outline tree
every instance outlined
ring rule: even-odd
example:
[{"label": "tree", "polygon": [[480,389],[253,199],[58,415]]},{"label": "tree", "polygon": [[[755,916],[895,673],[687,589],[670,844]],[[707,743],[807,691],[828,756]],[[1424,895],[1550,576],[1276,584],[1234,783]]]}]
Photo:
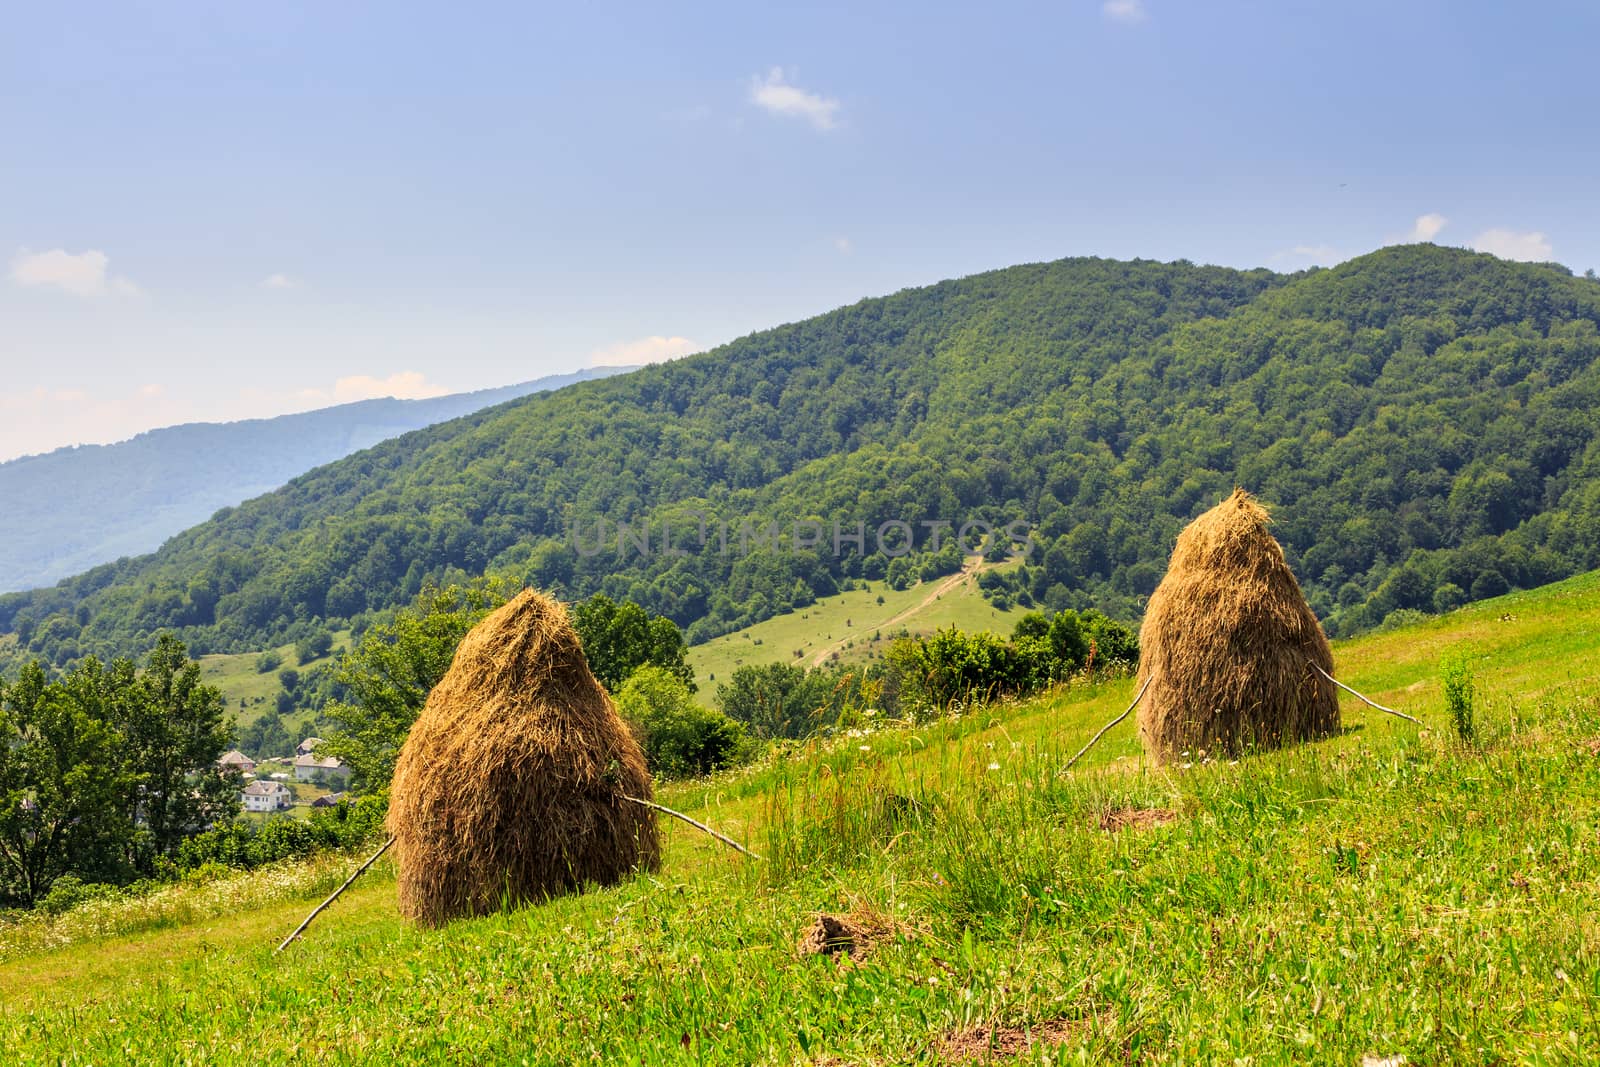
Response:
[{"label": "tree", "polygon": [[[0,689],[0,894],[30,905],[43,896],[57,879],[73,870],[99,876],[109,874],[133,828],[120,809],[127,781],[120,769],[119,738],[102,716],[103,706],[97,700],[85,705],[62,683],[47,683],[38,663],[29,663],[13,686]],[[87,673],[99,676],[98,663]]]},{"label": "tree", "polygon": [[839,684],[839,680],[823,671],[813,671],[783,663],[737,667],[728,682],[719,684],[716,695],[717,706],[728,717],[745,724],[757,736],[769,738],[795,738],[809,735],[829,711],[834,711],[848,687]]},{"label": "tree", "polygon": [[369,628],[358,647],[343,657],[334,677],[348,695],[329,704],[324,713],[340,728],[327,737],[318,752],[339,757],[351,766],[357,784],[370,791],[386,791],[392,778],[395,759],[428,694],[447,671],[457,647],[468,631],[506,599],[502,583],[484,580],[468,585],[424,589],[412,606],[397,613],[393,622]]},{"label": "tree", "polygon": [[646,665],[658,666],[680,680],[692,694],[696,689],[692,668],[688,665],[682,632],[670,619],[648,613],[639,605],[629,601],[617,602],[602,594],[576,605],[573,610],[573,621],[591,670],[608,691],[618,692],[635,671]]},{"label": "tree", "polygon": [[[126,795],[125,806],[131,820],[142,824],[151,855],[140,856],[140,867],[147,868],[152,856],[171,856],[183,838],[238,813],[238,782],[213,771],[216,761],[232,743],[232,727],[224,718],[225,705],[219,689],[201,683],[199,665],[188,658],[184,644],[170,635],[162,634],[136,683],[119,685],[115,713],[123,758],[133,787]],[[111,668],[114,676],[130,669],[120,660]]]},{"label": "tree", "polygon": [[741,724],[718,712],[699,706],[682,680],[662,667],[647,665],[636,670],[617,694],[616,705],[645,751],[652,772],[661,778],[701,775],[735,764],[746,739]]},{"label": "tree", "polygon": [[328,654],[332,646],[332,636],[324,629],[298,641],[295,646],[297,663],[303,666]]}]

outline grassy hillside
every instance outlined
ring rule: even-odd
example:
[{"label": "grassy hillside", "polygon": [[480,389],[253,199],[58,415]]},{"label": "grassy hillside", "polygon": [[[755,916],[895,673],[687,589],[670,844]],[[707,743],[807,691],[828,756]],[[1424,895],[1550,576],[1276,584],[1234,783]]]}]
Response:
[{"label": "grassy hillside", "polygon": [[499,388],[422,400],[376,399],[284,416],[227,423],[189,424],[150,431],[116,444],[81,446],[0,462],[0,498],[8,503],[0,514],[0,592],[44,586],[117,558],[152,552],[168,538],[226,508],[275,489],[297,475],[398,435],[536,392],[616,372],[603,367]]},{"label": "grassy hillside", "polygon": [[[324,861],[0,927],[0,1040],[19,1063],[80,1059],[516,1060],[532,1063],[977,1063],[990,1043],[1022,1048],[1018,1062],[1355,1063],[1368,1054],[1410,1062],[1591,1062],[1600,1056],[1600,934],[1593,911],[1600,848],[1600,574],[1455,611],[1427,625],[1335,644],[1343,679],[1428,721],[1422,730],[1346,700],[1343,736],[1282,753],[1156,769],[1143,764],[1129,723],[1069,773],[1062,763],[1131,696],[1124,680],[917,727],[864,733],[733,775],[666,788],[664,800],[744,838],[766,859],[750,862],[671,822],[664,864],[656,875],[519,911],[422,932],[396,919],[392,874],[380,864],[282,957],[270,949],[350,865]],[[1469,651],[1481,690],[1478,744],[1457,743],[1440,708],[1437,655],[1446,648]],[[862,961],[799,955],[795,944],[819,911],[851,914],[880,935]]]},{"label": "grassy hillside", "polygon": [[198,658],[204,682],[219,689],[236,722],[242,724],[255,718],[268,707],[272,707],[278,693],[283,689],[282,676],[285,669],[302,673],[321,667],[330,668],[336,656],[350,647],[352,634],[345,630],[332,633],[332,645],[328,653],[303,664],[299,663],[293,643],[267,650],[279,660],[279,666],[264,672],[259,669],[260,652],[204,655]]},{"label": "grassy hillside", "polygon": [[[334,626],[408,601],[426,581],[495,571],[576,599],[600,590],[673,617],[697,643],[832,596],[844,580],[882,580],[894,565],[872,535],[885,522],[909,523],[920,560],[940,523],[1031,524],[1034,550],[1002,595],[1058,608],[1095,605],[1123,618],[1136,618],[1183,523],[1240,484],[1277,508],[1277,532],[1326,626],[1345,635],[1378,625],[1397,611],[1438,611],[1600,566],[1600,285],[1557,268],[1425,245],[1387,248],[1328,270],[1294,274],[1086,258],[1016,267],[867,301],[678,361],[524,400],[393,440],[310,473],[176,537],[154,555],[96,569],[50,589],[0,597],[0,632],[15,632],[28,652],[61,663],[85,654],[139,653],[162,628],[176,628],[201,653],[262,648],[318,618]],[[739,526],[779,527],[777,544],[739,548]],[[823,524],[822,542],[794,549],[790,532],[809,520]],[[647,531],[648,552],[634,551],[617,526]],[[864,526],[864,548],[832,538]]]},{"label": "grassy hillside", "polygon": [[[879,655],[890,641],[903,634],[924,635],[951,625],[969,632],[993,632],[1007,636],[1026,609],[1015,606],[1001,610],[985,599],[977,585],[978,561],[971,560],[961,573],[923,582],[899,591],[882,582],[866,582],[866,587],[822,598],[805,608],[787,613],[689,648],[688,659],[702,685],[711,691],[741,666],[783,662],[809,667],[858,662]],[[1017,564],[982,565],[982,570],[1014,571]]]}]

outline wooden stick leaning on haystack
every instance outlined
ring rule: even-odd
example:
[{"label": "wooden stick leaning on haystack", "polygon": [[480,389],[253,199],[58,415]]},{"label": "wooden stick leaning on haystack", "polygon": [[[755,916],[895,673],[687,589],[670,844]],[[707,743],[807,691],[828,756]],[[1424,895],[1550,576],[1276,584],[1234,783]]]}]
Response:
[{"label": "wooden stick leaning on haystack", "polygon": [[[275,954],[280,952],[303,933],[321,912],[329,906],[353,884],[356,879],[382,857],[395,842],[395,837],[390,836],[378,850],[356,869],[344,883],[312,911],[300,925],[276,947]],[[757,860],[762,858],[730,838],[708,826],[682,813],[655,802],[624,795],[619,798],[675,817],[690,825],[699,829],[745,855]]]}]

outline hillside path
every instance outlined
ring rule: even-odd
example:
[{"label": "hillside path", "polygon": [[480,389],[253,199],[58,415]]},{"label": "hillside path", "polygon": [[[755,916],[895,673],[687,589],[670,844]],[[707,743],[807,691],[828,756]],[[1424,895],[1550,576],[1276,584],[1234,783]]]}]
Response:
[{"label": "hillside path", "polygon": [[861,631],[874,631],[892,627],[904,622],[924,610],[946,593],[969,581],[978,574],[996,565],[984,562],[981,554],[967,557],[960,572],[940,580],[926,596],[916,604],[899,612],[888,619],[878,623],[855,629],[843,638],[819,649],[810,660],[810,666],[814,668],[822,667],[831,655],[841,650]]}]

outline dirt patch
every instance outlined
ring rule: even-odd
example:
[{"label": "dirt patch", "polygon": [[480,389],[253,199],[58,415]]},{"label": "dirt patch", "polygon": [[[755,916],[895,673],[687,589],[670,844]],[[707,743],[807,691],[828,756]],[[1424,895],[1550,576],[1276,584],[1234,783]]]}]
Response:
[{"label": "dirt patch", "polygon": [[1600,737],[1595,737],[1582,742],[1582,748],[1591,756],[1600,756]]},{"label": "dirt patch", "polygon": [[1041,1022],[1028,1026],[982,1026],[948,1033],[935,1042],[935,1051],[940,1063],[971,1063],[994,1062],[1018,1058],[1036,1046],[1054,1046],[1077,1040],[1090,1024],[1082,1020],[1055,1019]]},{"label": "dirt patch", "polygon": [[801,956],[818,955],[846,955],[853,961],[863,960],[876,944],[893,931],[872,918],[858,915],[839,916],[820,912],[814,922],[801,937],[797,945],[797,951]]},{"label": "dirt patch", "polygon": [[1159,808],[1141,808],[1125,807],[1103,811],[1097,816],[1096,823],[1101,830],[1114,833],[1128,828],[1142,829],[1169,824],[1177,819],[1177,813],[1169,809]]},{"label": "dirt patch", "polygon": [[797,951],[800,956],[819,955],[835,956],[843,955],[854,961],[861,961],[881,942],[896,937],[915,938],[918,932],[916,927],[905,924],[868,906],[859,905],[846,915],[820,914],[797,942]]}]

